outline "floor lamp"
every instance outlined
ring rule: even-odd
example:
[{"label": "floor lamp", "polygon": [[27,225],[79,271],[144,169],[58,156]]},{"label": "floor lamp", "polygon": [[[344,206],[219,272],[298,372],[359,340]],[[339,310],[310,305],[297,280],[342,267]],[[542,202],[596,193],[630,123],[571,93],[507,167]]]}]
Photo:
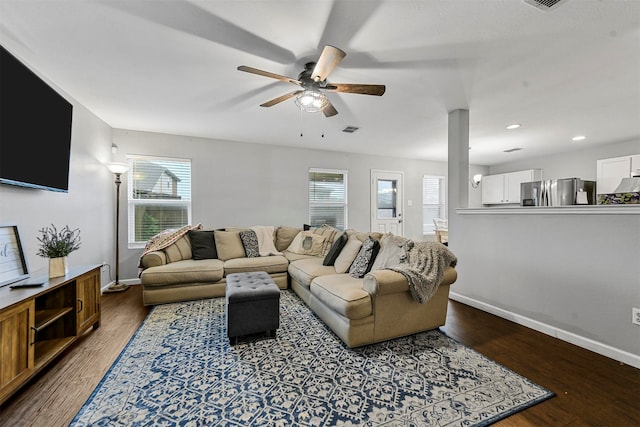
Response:
[{"label": "floor lamp", "polygon": [[115,279],[114,283],[105,289],[104,292],[121,292],[126,290],[130,287],[128,285],[119,283],[119,214],[121,174],[126,173],[130,166],[126,163],[111,162],[106,164],[110,171],[115,175],[116,193],[116,208],[115,237],[116,235],[115,244],[116,249],[115,256]]}]

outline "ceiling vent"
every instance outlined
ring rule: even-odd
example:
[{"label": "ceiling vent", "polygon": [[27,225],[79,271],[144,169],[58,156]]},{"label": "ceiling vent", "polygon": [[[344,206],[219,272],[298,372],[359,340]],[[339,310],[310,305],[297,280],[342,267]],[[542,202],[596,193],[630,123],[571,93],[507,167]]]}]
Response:
[{"label": "ceiling vent", "polygon": [[567,3],[565,2],[569,0],[524,0],[524,4],[525,3],[543,11],[550,11],[556,8],[562,4]]},{"label": "ceiling vent", "polygon": [[510,149],[505,150],[502,152],[509,153],[510,153],[522,150],[522,148],[512,148]]},{"label": "ceiling vent", "polygon": [[359,129],[358,127],[352,126],[346,126],[342,131],[342,132],[349,133],[353,133]]}]

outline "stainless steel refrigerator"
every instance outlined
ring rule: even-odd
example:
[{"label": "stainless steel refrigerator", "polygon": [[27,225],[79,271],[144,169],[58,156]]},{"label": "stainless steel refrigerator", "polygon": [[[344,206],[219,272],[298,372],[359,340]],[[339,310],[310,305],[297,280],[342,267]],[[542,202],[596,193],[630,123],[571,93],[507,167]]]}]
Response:
[{"label": "stainless steel refrigerator", "polygon": [[596,185],[595,181],[589,181],[578,178],[567,178],[563,179],[547,180],[529,182],[521,184],[521,206],[560,206],[567,205],[588,204],[592,205],[596,203]]}]

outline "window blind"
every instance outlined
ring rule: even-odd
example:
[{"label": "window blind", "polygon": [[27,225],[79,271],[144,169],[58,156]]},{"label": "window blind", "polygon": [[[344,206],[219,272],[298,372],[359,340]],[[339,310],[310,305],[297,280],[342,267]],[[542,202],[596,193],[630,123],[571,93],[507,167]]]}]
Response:
[{"label": "window blind", "polygon": [[129,247],[140,247],[153,236],[166,229],[175,229],[191,223],[191,160],[183,159],[143,156],[129,156],[128,161],[130,166],[128,199],[129,213]]},{"label": "window blind", "polygon": [[308,179],[309,207],[309,217],[310,225],[314,226],[329,225],[342,230],[346,228],[347,200],[347,175],[346,171],[332,170],[310,169]]}]

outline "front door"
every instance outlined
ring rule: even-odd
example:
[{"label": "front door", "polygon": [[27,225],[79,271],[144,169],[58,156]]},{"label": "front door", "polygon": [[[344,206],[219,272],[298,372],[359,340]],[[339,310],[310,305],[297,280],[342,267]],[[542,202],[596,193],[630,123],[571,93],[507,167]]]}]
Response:
[{"label": "front door", "polygon": [[383,233],[390,232],[396,235],[403,236],[403,172],[399,172],[376,170],[371,170],[371,231],[375,231]]}]

